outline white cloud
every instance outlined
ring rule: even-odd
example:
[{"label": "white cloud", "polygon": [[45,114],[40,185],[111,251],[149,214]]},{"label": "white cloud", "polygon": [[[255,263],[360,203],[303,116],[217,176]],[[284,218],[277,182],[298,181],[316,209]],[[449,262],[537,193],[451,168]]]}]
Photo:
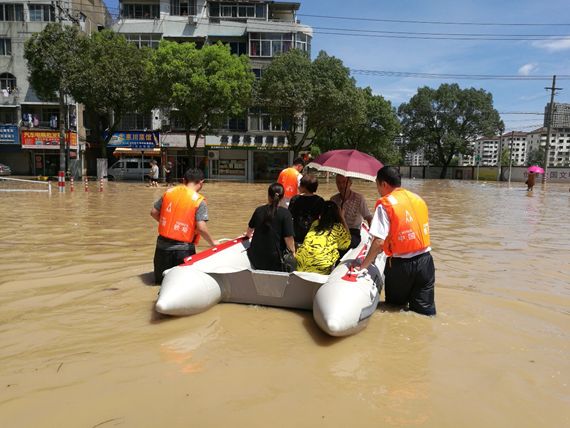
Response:
[{"label": "white cloud", "polygon": [[544,49],[550,52],[555,52],[570,49],[570,36],[565,38],[559,38],[548,40],[540,41],[536,41],[532,43],[533,46],[542,49]]},{"label": "white cloud", "polygon": [[537,69],[537,64],[535,63],[527,63],[519,68],[518,73],[519,75],[526,76],[530,75],[531,73]]}]

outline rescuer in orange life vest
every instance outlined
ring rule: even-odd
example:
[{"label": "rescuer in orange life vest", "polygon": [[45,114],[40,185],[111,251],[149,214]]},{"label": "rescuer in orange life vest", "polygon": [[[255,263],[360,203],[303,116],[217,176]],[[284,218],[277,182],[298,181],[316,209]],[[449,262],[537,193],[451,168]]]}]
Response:
[{"label": "rescuer in orange life vest", "polygon": [[373,238],[368,253],[361,265],[354,268],[359,269],[366,269],[383,250],[388,258],[384,272],[385,276],[385,296],[387,304],[402,305],[409,304],[409,310],[426,315],[436,315],[436,308],[434,299],[435,269],[431,254],[427,205],[418,195],[401,188],[401,178],[397,170],[391,167],[383,167],[377,172],[376,184],[381,197],[377,204],[369,233]]},{"label": "rescuer in orange life vest", "polygon": [[204,182],[203,172],[199,169],[189,169],[185,174],[182,185],[175,186],[166,191],[162,197],[155,202],[150,214],[159,223],[158,230],[159,235],[157,240],[154,258],[154,274],[156,283],[161,283],[163,272],[182,263],[185,258],[196,253],[196,246],[201,235],[211,246],[219,244],[211,237],[206,224],[208,220],[208,210],[204,197],[198,193],[202,189]]},{"label": "rescuer in orange life vest", "polygon": [[285,169],[280,172],[277,182],[283,186],[285,190],[283,201],[283,203],[287,208],[291,199],[291,198],[299,193],[298,191],[301,178],[302,178],[301,172],[304,167],[304,163],[303,159],[299,157],[294,160],[292,166]]}]

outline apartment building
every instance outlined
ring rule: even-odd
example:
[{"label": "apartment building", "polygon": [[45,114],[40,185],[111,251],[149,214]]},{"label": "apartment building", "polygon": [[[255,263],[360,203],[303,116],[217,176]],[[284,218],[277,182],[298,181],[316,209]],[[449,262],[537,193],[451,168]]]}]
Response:
[{"label": "apartment building", "polygon": [[513,166],[525,166],[527,163],[529,152],[530,154],[529,145],[527,139],[528,133],[519,131],[513,131],[504,134],[502,137],[502,151],[509,150],[510,154],[510,158]]},{"label": "apartment building", "polygon": [[[182,42],[194,42],[199,46],[220,41],[229,45],[233,54],[246,55],[250,58],[253,71],[258,79],[273,58],[295,47],[310,53],[311,49],[312,29],[300,23],[296,17],[301,3],[258,0],[224,1],[200,0],[121,0],[120,5],[120,19],[112,26],[113,30],[124,35],[127,39],[140,46],[157,47],[161,39]],[[207,159],[195,159],[207,166],[210,178],[250,181],[257,180],[273,180],[282,168],[292,161],[292,153],[289,148],[285,134],[285,124],[273,118],[263,109],[253,107],[242,118],[229,118],[224,128],[200,141],[198,146],[207,147]],[[186,166],[186,142],[182,127],[159,111],[132,114],[121,123],[121,131],[140,133],[160,130],[160,148],[155,147],[151,153],[162,158],[162,162],[171,161],[176,165],[178,175]],[[120,147],[118,151],[138,154],[137,147]],[[150,154],[147,147],[145,155]]]},{"label": "apartment building", "polygon": [[[570,127],[565,128],[553,128],[551,131],[551,136],[548,162],[549,166],[558,167],[566,167],[570,166]],[[547,138],[547,127],[543,127],[534,130],[528,133],[529,150],[545,150]]]},{"label": "apartment building", "polygon": [[[3,0],[0,5],[0,162],[8,164],[15,174],[55,175],[59,168],[59,134],[57,130],[59,119],[59,104],[55,102],[46,102],[38,98],[28,81],[28,71],[24,53],[24,42],[35,33],[41,32],[49,22],[61,22],[65,25],[77,25],[85,32],[89,34],[103,27],[110,20],[110,16],[102,0],[90,0],[86,2],[79,0],[64,1],[34,0],[30,2]],[[69,126],[67,136],[71,151],[70,156],[75,159],[81,144],[85,142],[85,132],[82,126],[83,109],[72,100],[68,100],[69,104],[67,122]]]}]

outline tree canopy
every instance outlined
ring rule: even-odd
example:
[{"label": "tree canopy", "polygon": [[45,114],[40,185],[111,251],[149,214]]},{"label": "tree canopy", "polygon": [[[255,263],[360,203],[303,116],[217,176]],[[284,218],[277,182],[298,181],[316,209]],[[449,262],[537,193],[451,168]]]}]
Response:
[{"label": "tree canopy", "polygon": [[[76,100],[85,105],[86,109],[95,113],[100,117],[94,125],[97,137],[103,144],[103,150],[126,113],[138,111],[148,111],[152,107],[152,98],[148,91],[149,85],[147,72],[147,61],[150,56],[149,50],[145,48],[141,49],[126,40],[124,36],[107,30],[93,34],[84,44],[84,48],[78,57],[72,78],[71,92]],[[102,131],[100,124],[109,121],[109,128],[105,139],[102,138]]]},{"label": "tree canopy", "polygon": [[86,43],[86,38],[81,34],[76,26],[64,26],[59,23],[49,23],[41,32],[33,34],[25,43],[24,54],[29,71],[29,80],[30,84],[40,99],[47,101],[59,101],[60,153],[60,170],[66,170],[65,141],[66,96],[72,95],[71,91],[74,74],[77,69],[79,59]]},{"label": "tree canopy", "polygon": [[349,120],[341,122],[340,126],[331,134],[331,138],[319,138],[317,143],[321,149],[327,150],[343,148],[350,149],[357,149],[375,156],[384,163],[394,165],[399,163],[401,156],[394,143],[395,137],[399,134],[400,126],[396,113],[390,102],[379,95],[373,95],[371,88],[358,88],[357,90],[360,100],[353,105],[358,106],[359,112],[351,116]]},{"label": "tree canopy", "polygon": [[469,141],[473,141],[481,135],[493,135],[503,127],[499,114],[494,108],[492,95],[484,90],[472,88],[462,89],[456,84],[443,84],[437,89],[426,87],[419,88],[417,94],[412,97],[409,102],[401,105],[398,111],[405,134],[410,140],[409,149],[414,150],[421,147],[429,161],[442,166],[441,179],[446,176],[447,168],[455,155],[470,153]]},{"label": "tree canopy", "polygon": [[[151,77],[151,84],[155,91],[156,106],[170,111],[171,118],[176,120],[185,128],[189,156],[191,156],[197,145],[200,136],[217,129],[226,118],[241,115],[250,103],[254,78],[250,68],[249,59],[244,56],[237,57],[231,54],[229,47],[221,44],[205,45],[199,50],[194,43],[181,43],[162,41],[159,46],[153,53],[149,66],[149,73]],[[190,132],[195,132],[194,143],[190,141]]]}]

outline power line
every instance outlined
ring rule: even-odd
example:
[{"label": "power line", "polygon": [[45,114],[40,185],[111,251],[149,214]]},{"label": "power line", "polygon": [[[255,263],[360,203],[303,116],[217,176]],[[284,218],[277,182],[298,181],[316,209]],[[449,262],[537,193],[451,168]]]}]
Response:
[{"label": "power line", "polygon": [[[374,76],[396,77],[409,78],[438,79],[449,79],[482,80],[517,80],[534,81],[551,80],[553,76],[543,75],[532,75],[526,76],[514,75],[468,74],[446,74],[432,73],[410,72],[378,70],[351,69],[351,74]],[[570,80],[570,75],[558,75],[558,80]]]},{"label": "power line", "polygon": [[440,25],[459,25],[482,26],[561,26],[570,26],[570,23],[526,23],[482,22],[435,21],[421,20],[386,19],[375,18],[357,17],[336,16],[309,14],[297,14],[297,16],[301,16],[314,18],[331,19],[342,20],[375,22],[398,23],[417,24]]}]

